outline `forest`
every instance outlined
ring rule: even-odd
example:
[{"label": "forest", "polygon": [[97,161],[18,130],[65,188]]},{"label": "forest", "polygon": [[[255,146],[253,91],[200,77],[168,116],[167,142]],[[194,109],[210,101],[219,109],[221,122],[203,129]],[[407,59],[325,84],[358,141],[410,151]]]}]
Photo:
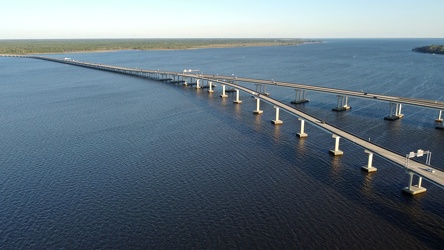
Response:
[{"label": "forest", "polygon": [[412,51],[417,52],[423,53],[438,54],[444,54],[444,45],[431,45],[429,46],[419,47],[412,49]]},{"label": "forest", "polygon": [[283,46],[296,45],[313,41],[298,39],[42,39],[40,40],[0,40],[0,54],[16,54],[21,55],[26,54],[49,53],[87,52],[102,51],[127,50],[182,50],[187,49],[210,48],[238,47],[257,46]]}]

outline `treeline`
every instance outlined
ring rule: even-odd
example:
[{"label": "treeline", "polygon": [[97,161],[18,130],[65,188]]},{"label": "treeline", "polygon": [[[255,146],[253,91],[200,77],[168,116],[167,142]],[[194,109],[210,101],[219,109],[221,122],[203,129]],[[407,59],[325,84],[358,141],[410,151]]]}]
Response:
[{"label": "treeline", "polygon": [[97,51],[128,50],[151,50],[172,49],[183,50],[181,49],[202,48],[236,47],[245,46],[274,46],[295,45],[308,42],[315,42],[298,39],[65,39],[51,39],[49,40],[0,40],[0,54],[20,54],[43,53],[87,52]]},{"label": "treeline", "polygon": [[419,47],[412,49],[412,51],[417,52],[423,53],[440,54],[444,54],[444,45],[431,45],[429,46]]}]

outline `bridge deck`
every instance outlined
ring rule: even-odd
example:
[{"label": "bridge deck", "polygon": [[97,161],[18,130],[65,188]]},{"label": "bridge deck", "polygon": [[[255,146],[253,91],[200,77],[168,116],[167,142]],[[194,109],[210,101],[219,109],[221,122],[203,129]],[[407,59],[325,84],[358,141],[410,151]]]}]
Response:
[{"label": "bridge deck", "polygon": [[[269,85],[287,87],[297,89],[308,90],[317,92],[321,92],[340,95],[351,96],[360,98],[369,99],[392,102],[396,102],[398,103],[437,109],[444,110],[444,102],[435,100],[429,100],[412,98],[393,96],[357,91],[346,90],[335,88],[331,88],[315,86],[311,85],[286,82],[275,81],[255,79],[249,78],[237,77],[235,81],[243,82]],[[232,76],[224,76],[204,75],[204,77],[221,80],[226,79],[232,79]]]}]

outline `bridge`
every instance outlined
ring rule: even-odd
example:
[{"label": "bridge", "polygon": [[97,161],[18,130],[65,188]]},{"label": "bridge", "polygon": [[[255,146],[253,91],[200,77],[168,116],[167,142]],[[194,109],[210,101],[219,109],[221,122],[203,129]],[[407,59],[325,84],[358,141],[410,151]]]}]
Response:
[{"label": "bridge", "polygon": [[[392,162],[396,165],[403,168],[409,176],[409,184],[401,190],[407,193],[413,195],[425,192],[426,188],[422,186],[422,178],[444,189],[444,171],[434,169],[429,165],[410,160],[410,158],[426,154],[428,158],[430,152],[419,150],[406,155],[401,155],[365,140],[334,126],[271,97],[266,92],[265,86],[270,85],[283,87],[294,88],[296,93],[296,99],[291,103],[296,104],[308,102],[304,95],[306,90],[335,94],[339,97],[337,106],[332,109],[336,111],[343,111],[349,109],[348,102],[349,96],[387,102],[391,103],[390,115],[384,118],[388,120],[402,119],[401,106],[403,104],[439,110],[437,121],[442,121],[441,116],[444,106],[444,102],[384,95],[315,86],[302,84],[247,78],[239,78],[232,76],[224,76],[194,73],[188,70],[181,72],[173,72],[122,67],[76,61],[68,58],[60,59],[38,56],[12,56],[16,57],[31,58],[101,70],[137,76],[170,83],[180,83],[186,85],[190,84],[198,88],[207,87],[209,92],[213,92],[214,82],[222,86],[221,98],[227,98],[226,86],[231,87],[233,92],[237,92],[233,103],[242,104],[238,91],[242,91],[256,98],[256,109],[253,113],[259,115],[263,113],[259,106],[261,101],[274,105],[276,116],[272,123],[279,126],[284,122],[278,118],[280,109],[298,117],[300,124],[300,132],[296,134],[301,138],[307,137],[304,128],[306,121],[324,131],[331,133],[335,141],[334,148],[329,151],[334,156],[341,156],[344,152],[339,149],[340,138],[346,139],[363,148],[368,157],[368,163],[361,168],[369,173],[378,170],[371,165],[374,153]],[[252,83],[256,85],[255,90],[239,85],[238,82]],[[436,127],[442,130],[443,124]],[[417,184],[413,183],[416,176]]]},{"label": "bridge", "polygon": [[[390,120],[395,120],[403,117],[401,110],[402,104],[422,107],[427,108],[436,109],[440,112],[436,121],[442,121],[441,115],[444,108],[444,102],[440,102],[432,100],[428,100],[393,96],[369,93],[362,91],[353,91],[334,88],[329,88],[296,83],[273,81],[275,80],[261,80],[249,78],[240,78],[236,77],[234,81],[253,83],[257,85],[271,85],[292,88],[296,90],[296,95],[295,100],[291,103],[296,104],[308,102],[310,101],[305,98],[305,91],[308,90],[316,92],[322,92],[332,94],[336,94],[338,97],[338,106],[333,108],[334,111],[343,111],[351,108],[348,104],[348,97],[350,96],[358,98],[368,99],[389,102],[398,110],[392,110],[389,116],[384,118]],[[228,76],[220,76],[204,75],[206,78],[222,80],[233,78]]]}]

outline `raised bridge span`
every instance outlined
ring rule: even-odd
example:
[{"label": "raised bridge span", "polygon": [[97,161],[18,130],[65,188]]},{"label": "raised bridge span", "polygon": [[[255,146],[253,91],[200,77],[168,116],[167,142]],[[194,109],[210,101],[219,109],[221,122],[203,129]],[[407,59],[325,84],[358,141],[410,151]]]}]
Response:
[{"label": "raised bridge span", "polygon": [[[408,160],[411,158],[425,154],[429,160],[430,152],[426,151],[411,152],[407,155],[401,155],[362,139],[337,127],[326,123],[321,120],[273,98],[269,97],[265,90],[265,85],[272,85],[296,89],[295,104],[309,102],[305,97],[305,90],[324,92],[338,95],[338,106],[332,110],[341,111],[349,109],[348,102],[348,96],[390,102],[393,106],[387,119],[392,120],[402,118],[401,105],[406,104],[439,110],[439,115],[436,121],[441,120],[441,114],[444,109],[444,102],[384,95],[321,87],[302,84],[245,78],[236,78],[232,76],[224,76],[192,73],[191,71],[177,72],[139,69],[75,61],[70,59],[60,59],[38,56],[13,56],[20,57],[38,59],[96,69],[143,77],[161,81],[180,83],[187,85],[194,85],[198,88],[204,87],[209,88],[208,92],[213,92],[213,83],[219,83],[222,87],[222,98],[227,97],[225,86],[231,87],[236,93],[236,99],[232,102],[237,103],[243,102],[239,99],[239,91],[245,92],[256,98],[257,108],[253,112],[261,115],[260,101],[274,105],[276,112],[276,119],[271,122],[277,125],[284,123],[279,118],[279,109],[284,110],[298,117],[301,123],[299,137],[303,138],[308,136],[304,131],[304,125],[305,121],[321,129],[330,133],[335,140],[335,147],[329,152],[336,156],[344,154],[339,148],[339,139],[344,138],[362,147],[368,155],[368,164],[361,167],[369,173],[377,170],[372,165],[373,154],[376,154],[392,162],[396,165],[403,168],[410,177],[408,185],[402,190],[412,195],[425,192],[426,188],[422,187],[422,178],[444,189],[444,171],[433,169],[430,165]],[[239,85],[235,82],[243,82],[256,84],[256,90]],[[414,176],[417,176],[417,184],[413,184]]]}]

